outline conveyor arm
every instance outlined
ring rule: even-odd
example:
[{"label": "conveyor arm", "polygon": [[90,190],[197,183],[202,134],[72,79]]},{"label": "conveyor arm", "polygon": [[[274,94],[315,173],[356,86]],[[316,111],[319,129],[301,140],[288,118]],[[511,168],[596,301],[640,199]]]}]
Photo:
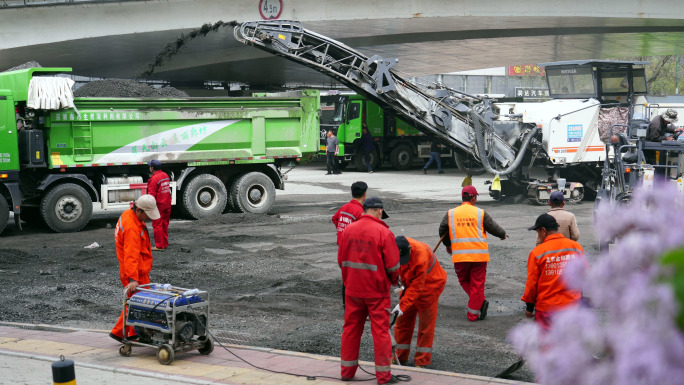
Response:
[{"label": "conveyor arm", "polygon": [[[390,107],[421,131],[437,138],[454,149],[469,154],[481,162],[489,172],[505,174],[512,172],[526,148],[519,153],[505,141],[493,132],[491,123],[496,114],[492,111],[492,101],[445,88],[429,89],[406,81],[391,70],[399,59],[386,59],[376,55],[369,58],[344,44],[303,28],[299,21],[249,21],[234,28],[234,34],[237,40],[304,65],[328,75],[353,90],[386,107]],[[530,137],[535,133],[529,132],[526,136]],[[474,124],[473,119],[479,120]]]}]

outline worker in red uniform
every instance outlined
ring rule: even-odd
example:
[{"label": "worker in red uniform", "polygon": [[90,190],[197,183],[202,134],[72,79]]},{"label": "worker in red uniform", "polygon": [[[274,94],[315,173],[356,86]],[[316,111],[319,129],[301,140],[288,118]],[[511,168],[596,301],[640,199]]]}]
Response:
[{"label": "worker in red uniform", "polygon": [[419,320],[416,351],[414,359],[414,365],[421,368],[430,364],[438,308],[439,298],[446,284],[447,275],[429,245],[404,236],[397,236],[396,242],[400,255],[400,275],[401,283],[405,288],[401,296],[400,302],[393,311],[397,313],[399,317],[394,327],[398,360],[401,365],[407,365],[415,323],[417,315]]},{"label": "worker in red uniform", "polygon": [[337,236],[337,243],[339,247],[342,232],[343,233],[348,225],[358,220],[363,213],[363,209],[362,205],[365,199],[368,186],[364,181],[357,181],[351,185],[351,189],[352,199],[347,203],[340,207],[332,217],[332,221],[336,228]]},{"label": "worker in red uniform", "polygon": [[170,187],[170,178],[165,172],[161,170],[161,162],[157,159],[149,161],[150,170],[153,174],[149,179],[147,185],[147,193],[156,199],[158,209],[160,214],[160,218],[152,222],[154,235],[155,247],[151,250],[158,251],[165,250],[168,246],[168,229],[170,218],[172,197]]},{"label": "worker in red uniform", "polygon": [[374,343],[374,354],[376,379],[379,384],[394,383],[399,380],[391,374],[390,358],[392,353],[391,338],[389,332],[391,302],[390,297],[390,286],[398,284],[399,268],[399,253],[393,234],[382,220],[388,217],[384,211],[382,201],[376,197],[370,197],[363,202],[364,213],[359,220],[347,226],[342,235],[338,251],[338,262],[342,271],[343,281],[346,288],[346,301],[344,323],[341,344],[341,376],[343,380],[352,380],[358,367],[359,349],[366,318],[370,318],[372,335]]},{"label": "worker in red uniform", "polygon": [[[351,189],[352,197],[351,201],[343,205],[332,217],[332,221],[336,228],[337,240],[338,247],[340,243],[341,236],[347,225],[348,225],[358,220],[363,214],[363,209],[362,205],[366,198],[366,194],[368,186],[364,181],[357,181],[351,185]],[[342,290],[343,308],[345,305],[345,288],[342,284]]]},{"label": "worker in red uniform", "polygon": [[[145,223],[147,219],[155,220],[161,218],[154,197],[146,194],[138,198],[132,208],[124,212],[118,220],[115,230],[115,239],[117,258],[119,262],[120,281],[126,290],[127,296],[130,297],[136,291],[138,286],[150,283],[149,274],[151,270],[153,261],[149,234]],[[109,336],[121,343],[123,335],[123,311]],[[136,339],[137,335],[132,327],[126,326],[126,338]]]},{"label": "worker in red uniform", "polygon": [[[469,297],[468,305],[466,313],[468,320],[472,322],[485,319],[489,303],[486,299],[484,291],[485,285],[487,264],[490,260],[487,239],[487,232],[503,240],[509,237],[505,231],[482,209],[475,207],[478,194],[474,186],[470,185],[462,188],[462,205],[448,211],[439,226],[439,234],[448,251],[452,256],[452,261],[461,286]],[[448,233],[449,237],[443,236]]]},{"label": "worker in red uniform", "polygon": [[534,317],[536,321],[544,330],[548,330],[554,313],[567,307],[577,305],[581,298],[581,291],[568,289],[562,279],[563,270],[568,263],[576,259],[580,259],[587,265],[582,246],[575,241],[564,237],[559,231],[559,226],[555,218],[548,214],[542,214],[537,219],[534,225],[527,230],[536,230],[538,237],[543,241],[531,251],[528,257],[527,270],[527,278],[524,294],[521,299],[526,303],[525,315],[529,318]]}]

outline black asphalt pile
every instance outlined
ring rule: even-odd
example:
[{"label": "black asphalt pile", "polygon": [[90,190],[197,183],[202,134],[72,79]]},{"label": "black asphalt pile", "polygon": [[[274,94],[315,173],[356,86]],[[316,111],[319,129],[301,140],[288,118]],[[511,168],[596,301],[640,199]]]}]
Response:
[{"label": "black asphalt pile", "polygon": [[155,88],[146,84],[134,80],[120,79],[107,79],[89,82],[77,89],[73,95],[77,97],[110,97],[133,98],[178,98],[189,97],[186,93],[172,87]]},{"label": "black asphalt pile", "polygon": [[25,63],[18,66],[13,67],[2,72],[7,72],[25,69],[32,68],[38,68],[43,67],[41,64],[35,61],[30,61]]},{"label": "black asphalt pile", "polygon": [[167,44],[155,57],[152,63],[148,65],[146,69],[138,75],[140,78],[152,75],[157,67],[161,67],[180,51],[189,41],[199,37],[205,37],[208,33],[217,31],[220,27],[234,27],[238,25],[237,21],[233,21],[227,22],[219,21],[213,24],[207,23],[198,28],[193,30],[187,34],[183,34],[174,41]]}]

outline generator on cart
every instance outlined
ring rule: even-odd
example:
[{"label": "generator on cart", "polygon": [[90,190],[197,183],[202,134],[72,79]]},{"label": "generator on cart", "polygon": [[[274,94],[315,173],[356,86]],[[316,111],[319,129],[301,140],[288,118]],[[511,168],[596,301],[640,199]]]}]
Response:
[{"label": "generator on cart", "polygon": [[197,350],[202,354],[207,355],[213,351],[214,343],[208,332],[209,302],[209,294],[205,291],[177,287],[166,284],[163,285],[153,283],[140,286],[137,292],[128,299],[124,292],[124,327],[133,326],[138,336],[138,340],[123,339],[119,352],[123,356],[130,356],[133,345],[157,348],[156,357],[161,364],[168,365],[172,363],[176,353]]}]

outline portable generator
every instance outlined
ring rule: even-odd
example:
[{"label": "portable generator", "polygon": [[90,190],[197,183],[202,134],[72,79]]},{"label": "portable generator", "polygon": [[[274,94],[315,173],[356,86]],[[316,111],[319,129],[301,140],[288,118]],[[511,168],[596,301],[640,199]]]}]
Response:
[{"label": "portable generator", "polygon": [[130,356],[133,345],[157,348],[156,357],[161,364],[167,365],[174,361],[175,353],[196,350],[205,355],[209,354],[213,351],[214,343],[208,332],[209,300],[208,292],[195,289],[189,289],[163,284],[151,283],[139,286],[137,291],[128,299],[124,292],[124,331],[126,326],[133,326],[138,336],[135,340],[124,337],[119,353],[123,356]]}]

